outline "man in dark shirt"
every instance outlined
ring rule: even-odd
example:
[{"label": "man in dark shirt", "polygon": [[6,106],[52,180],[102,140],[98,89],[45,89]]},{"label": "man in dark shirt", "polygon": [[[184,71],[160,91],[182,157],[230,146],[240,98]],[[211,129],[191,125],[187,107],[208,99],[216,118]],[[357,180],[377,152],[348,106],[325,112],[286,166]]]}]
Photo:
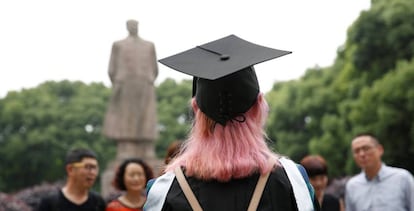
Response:
[{"label": "man in dark shirt", "polygon": [[87,149],[76,149],[69,152],[66,157],[65,168],[67,175],[67,180],[65,186],[57,192],[42,199],[37,209],[39,211],[105,211],[105,203],[102,197],[96,193],[89,190],[93,185],[97,177],[99,171],[98,162],[95,153]]}]

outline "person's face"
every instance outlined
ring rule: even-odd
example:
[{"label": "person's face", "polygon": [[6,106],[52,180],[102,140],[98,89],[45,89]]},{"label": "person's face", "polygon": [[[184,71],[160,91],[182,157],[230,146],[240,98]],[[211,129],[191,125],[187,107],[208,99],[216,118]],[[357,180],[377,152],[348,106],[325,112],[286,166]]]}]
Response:
[{"label": "person's face", "polygon": [[316,195],[320,195],[324,191],[326,187],[328,182],[328,178],[327,175],[315,175],[317,176],[310,177],[310,182],[312,185],[315,191]]},{"label": "person's face", "polygon": [[383,149],[381,145],[380,144],[376,144],[374,140],[369,136],[362,136],[355,138],[352,142],[352,147],[353,155],[354,159],[358,166],[364,170],[366,169],[375,168],[379,165],[381,164],[381,157],[383,153]]},{"label": "person's face", "polygon": [[74,180],[76,184],[83,188],[88,189],[92,187],[97,177],[99,172],[99,168],[97,160],[93,158],[83,158],[81,162],[77,162],[75,163],[69,164],[69,177]]},{"label": "person's face", "polygon": [[145,189],[146,183],[146,178],[144,169],[140,164],[136,163],[129,163],[126,167],[124,177],[124,183],[127,190],[128,191],[141,191]]}]

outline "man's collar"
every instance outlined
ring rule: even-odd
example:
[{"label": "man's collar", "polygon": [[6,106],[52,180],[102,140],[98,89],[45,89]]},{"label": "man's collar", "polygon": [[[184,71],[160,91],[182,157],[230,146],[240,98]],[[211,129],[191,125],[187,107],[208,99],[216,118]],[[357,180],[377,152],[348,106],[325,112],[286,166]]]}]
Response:
[{"label": "man's collar", "polygon": [[379,181],[383,180],[387,175],[387,168],[388,168],[382,161],[381,166],[376,176],[374,176],[371,180],[369,179],[364,171],[362,171],[363,174],[365,179],[369,182],[370,181],[375,181],[373,180]]}]

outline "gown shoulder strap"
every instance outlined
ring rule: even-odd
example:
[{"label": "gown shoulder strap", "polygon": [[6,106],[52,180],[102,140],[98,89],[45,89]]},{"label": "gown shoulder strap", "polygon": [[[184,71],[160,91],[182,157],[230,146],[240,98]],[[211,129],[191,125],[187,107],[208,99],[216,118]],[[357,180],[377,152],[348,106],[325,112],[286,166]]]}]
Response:
[{"label": "gown shoulder strap", "polygon": [[[201,205],[200,205],[186,179],[180,167],[179,167],[174,170],[175,175],[180,186],[183,191],[185,196],[190,204],[190,205],[194,211],[202,211]],[[255,188],[253,195],[249,204],[248,211],[256,211],[269,176],[271,172],[269,170],[269,172],[265,174],[260,176]],[[274,165],[274,162],[270,157],[268,161],[269,165]]]},{"label": "gown shoulder strap", "polygon": [[182,171],[181,167],[177,167],[174,171],[175,174],[178,182],[185,196],[190,204],[190,205],[194,211],[202,211],[202,209],[200,205],[186,179]]},{"label": "gown shoulder strap", "polygon": [[[262,195],[266,184],[268,179],[271,172],[272,171],[270,171],[265,174],[260,176],[255,188],[254,192],[252,197],[247,211],[256,211]],[[275,163],[272,158],[269,158],[268,163],[268,165],[272,165],[272,167]]]},{"label": "gown shoulder strap", "polygon": [[282,157],[279,160],[279,161],[285,169],[285,171],[288,177],[293,189],[294,194],[298,208],[299,211],[313,211],[314,209],[313,201],[311,198],[310,191],[309,193],[308,187],[302,174],[295,163],[292,160]]}]

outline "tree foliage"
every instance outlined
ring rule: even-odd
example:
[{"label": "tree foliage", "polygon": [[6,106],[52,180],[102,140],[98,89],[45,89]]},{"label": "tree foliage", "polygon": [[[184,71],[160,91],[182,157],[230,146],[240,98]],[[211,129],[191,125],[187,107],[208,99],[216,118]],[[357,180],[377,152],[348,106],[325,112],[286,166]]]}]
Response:
[{"label": "tree foliage", "polygon": [[[297,161],[307,154],[320,154],[327,159],[331,176],[354,175],[358,170],[353,160],[350,148],[350,141],[355,134],[361,132],[371,132],[376,134],[385,148],[384,160],[389,164],[402,167],[414,172],[414,97],[414,38],[414,0],[373,0],[371,8],[361,13],[359,17],[349,28],[345,44],[339,47],[335,61],[332,66],[321,68],[317,67],[308,69],[301,79],[273,84],[273,89],[265,95],[270,107],[269,117],[266,130],[275,151],[288,156]],[[64,177],[63,158],[69,148],[81,146],[88,146],[97,152],[103,170],[107,161],[114,158],[116,148],[113,142],[108,140],[101,135],[102,122],[111,90],[100,83],[85,84],[81,82],[60,81],[62,82],[46,82],[35,88],[10,93],[0,101],[0,191],[13,191],[45,181],[53,182]],[[169,143],[178,139],[185,139],[191,124],[191,113],[190,104],[192,83],[188,80],[178,82],[169,78],[156,87],[159,137],[156,146],[158,156],[162,158]]]},{"label": "tree foliage", "polygon": [[167,147],[172,141],[185,139],[189,131],[190,127],[191,115],[190,102],[192,90],[192,82],[189,80],[185,80],[179,83],[172,79],[165,79],[157,88],[157,95],[159,131],[160,136],[157,142],[157,153],[159,157],[164,157]]},{"label": "tree foliage", "polygon": [[102,84],[95,83],[88,85],[78,82],[61,81],[63,82],[46,82],[33,89],[26,89],[19,92],[10,92],[5,98],[0,100],[0,155],[0,165],[3,169],[0,175],[0,190],[10,191],[35,184],[44,181],[54,181],[64,177],[64,156],[69,149],[76,147],[87,147],[97,152],[100,163],[104,167],[106,162],[114,156],[115,150],[112,143],[107,140],[101,135],[102,121],[110,91]]},{"label": "tree foliage", "polygon": [[[97,153],[102,171],[105,169],[106,163],[115,158],[116,144],[102,135],[102,124],[111,90],[100,83],[85,84],[81,82],[71,82],[66,80],[58,82],[45,82],[37,87],[16,92],[11,92],[4,98],[0,100],[0,163],[1,168],[6,170],[0,171],[0,190],[7,191],[13,191],[26,187],[38,184],[43,181],[52,182],[62,179],[64,175],[64,156],[69,149],[77,147],[88,147]],[[189,102],[191,98],[191,81],[185,81],[178,83],[171,79],[167,79],[157,87],[158,117],[160,136],[156,143],[158,157],[164,157],[165,150],[170,142],[180,139],[184,139],[188,131],[190,123]],[[95,185],[99,190],[99,183]]]},{"label": "tree foliage", "polygon": [[378,135],[385,149],[385,159],[392,165],[400,166],[414,171],[414,124],[412,120],[414,119],[414,90],[413,86],[414,76],[414,59],[410,62],[400,62],[397,66],[395,70],[391,71],[378,80],[370,87],[365,87],[361,92],[361,96],[352,105],[352,110],[349,114],[350,122],[354,125],[353,129],[355,132],[366,131],[371,131]]},{"label": "tree foliage", "polygon": [[413,106],[412,97],[414,90],[412,83],[414,70],[410,61],[414,55],[414,21],[408,21],[414,19],[414,2],[409,0],[374,0],[370,9],[361,13],[359,17],[349,29],[346,43],[338,49],[337,57],[334,64],[330,67],[309,69],[304,76],[297,80],[276,84],[266,96],[271,107],[267,131],[274,144],[276,150],[298,161],[306,154],[320,154],[327,159],[331,175],[336,176],[356,173],[358,169],[354,164],[350,150],[350,141],[355,134],[363,131],[376,133],[385,147],[385,161],[393,165],[404,167],[414,172],[414,165],[410,158],[413,152],[413,127],[411,123]]}]

